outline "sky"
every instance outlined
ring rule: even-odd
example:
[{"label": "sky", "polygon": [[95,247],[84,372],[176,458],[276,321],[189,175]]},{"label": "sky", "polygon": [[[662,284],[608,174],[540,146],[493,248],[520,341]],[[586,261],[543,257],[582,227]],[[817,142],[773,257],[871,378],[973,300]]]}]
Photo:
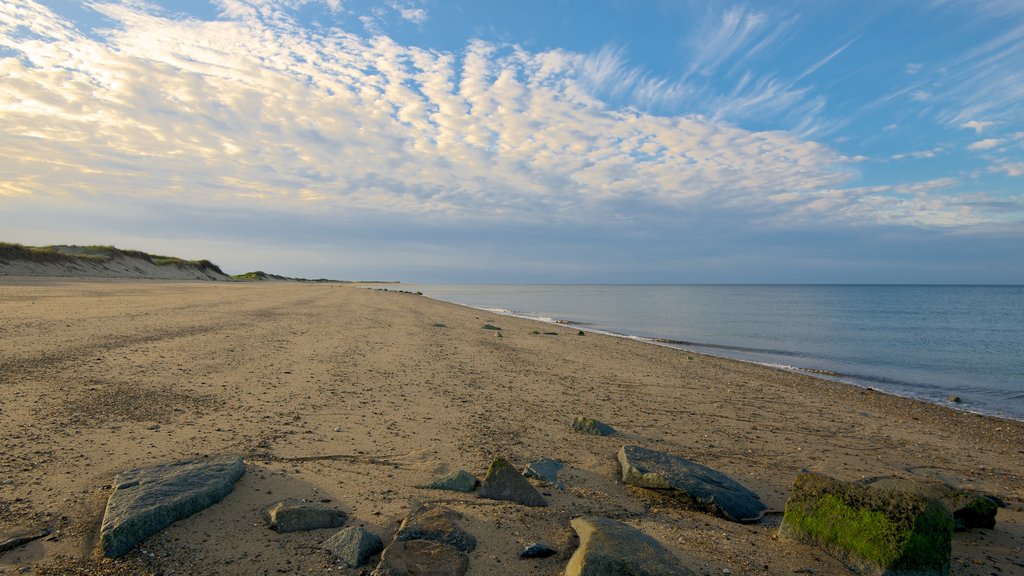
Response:
[{"label": "sky", "polygon": [[473,1],[414,0],[0,1],[0,240],[28,244],[107,244],[188,258],[210,258],[231,274],[259,269],[292,276],[449,283],[1024,283],[1024,0],[812,1],[563,0]]}]

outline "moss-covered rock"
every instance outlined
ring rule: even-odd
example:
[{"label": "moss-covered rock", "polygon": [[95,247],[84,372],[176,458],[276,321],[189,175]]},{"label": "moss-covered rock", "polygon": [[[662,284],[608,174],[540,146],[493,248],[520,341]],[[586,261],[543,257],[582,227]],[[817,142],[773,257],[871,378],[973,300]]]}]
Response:
[{"label": "moss-covered rock", "polygon": [[875,489],[868,485],[843,482],[817,473],[805,472],[798,475],[786,506],[780,536],[815,545],[842,559],[859,571],[880,576],[949,575],[953,521],[951,512],[938,501],[910,493]]},{"label": "moss-covered rock", "polygon": [[958,531],[979,528],[991,529],[995,527],[997,513],[999,506],[999,499],[992,496],[967,489],[958,488],[940,481],[923,480],[894,477],[875,478],[865,482],[874,489],[911,493],[939,501],[953,514],[954,524],[954,531]]}]

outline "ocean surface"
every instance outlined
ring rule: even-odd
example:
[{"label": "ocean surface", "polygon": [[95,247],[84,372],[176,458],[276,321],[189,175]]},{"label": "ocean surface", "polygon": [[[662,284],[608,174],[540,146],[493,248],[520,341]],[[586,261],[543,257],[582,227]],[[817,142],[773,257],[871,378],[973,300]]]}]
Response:
[{"label": "ocean surface", "polygon": [[[501,313],[561,323],[582,329],[647,340],[672,347],[776,366],[977,412],[1024,420],[1024,286],[802,285],[402,285],[400,289],[420,291],[429,297]],[[950,395],[961,397],[961,404],[949,401]]]}]

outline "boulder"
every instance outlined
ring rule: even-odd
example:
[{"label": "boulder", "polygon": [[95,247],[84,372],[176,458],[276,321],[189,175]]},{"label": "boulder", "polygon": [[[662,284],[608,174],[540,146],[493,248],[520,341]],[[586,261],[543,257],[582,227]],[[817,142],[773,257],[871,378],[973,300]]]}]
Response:
[{"label": "boulder", "polygon": [[545,457],[535,462],[528,464],[524,470],[523,475],[528,478],[534,478],[552,484],[557,483],[557,474],[564,466],[559,462],[550,458]]},{"label": "boulder", "polygon": [[579,536],[580,545],[569,561],[564,572],[565,576],[694,576],[695,572],[687,568],[655,539],[635,528],[613,520],[602,518],[585,517],[572,519],[570,523]]},{"label": "boulder", "polygon": [[994,529],[996,516],[999,506],[999,499],[988,495],[969,490],[957,488],[943,482],[919,480],[895,477],[871,479],[867,484],[874,489],[915,494],[938,501],[951,512],[954,522],[954,531],[958,531],[976,528]]},{"label": "boulder", "polygon": [[413,540],[411,541],[395,541],[385,549],[378,564],[371,576],[461,576],[466,574],[469,564],[469,558],[467,554],[445,544],[429,540]]},{"label": "boulder", "polygon": [[945,576],[949,574],[953,520],[951,512],[936,500],[908,492],[874,488],[865,484],[844,482],[819,474],[805,471],[798,475],[786,505],[783,521],[779,531],[780,536],[816,546],[845,561],[859,572],[878,576],[885,575]]},{"label": "boulder", "polygon": [[729,477],[713,469],[676,456],[632,445],[624,445],[617,454],[622,470],[622,481],[628,485],[659,491],[683,503],[688,507],[716,515],[731,521],[744,523],[757,521],[767,509],[757,495]]},{"label": "boulder", "polygon": [[235,483],[244,473],[245,467],[240,457],[230,456],[185,461],[125,471],[115,477],[100,529],[99,546],[101,553],[109,558],[123,555],[143,540],[176,522],[217,503],[232,491]]},{"label": "boulder", "polygon": [[266,511],[266,518],[271,529],[281,532],[301,531],[339,527],[343,525],[347,519],[347,515],[342,511],[327,508],[315,503],[300,499],[288,499],[277,502]]},{"label": "boulder", "polygon": [[320,547],[325,550],[336,560],[351,568],[356,568],[365,565],[368,560],[383,549],[383,544],[379,537],[361,527],[347,527],[335,534],[322,543]]},{"label": "boulder", "polygon": [[454,491],[467,493],[473,491],[478,483],[477,478],[468,472],[463,470],[459,470],[437,479],[425,486],[425,488],[433,489]]},{"label": "boulder", "polygon": [[528,506],[538,507],[548,505],[541,494],[512,465],[502,458],[497,458],[492,462],[480,487],[479,495],[485,498],[509,501]]},{"label": "boulder", "polygon": [[605,436],[614,434],[615,430],[610,426],[593,418],[578,416],[573,419],[571,424],[571,428],[580,432],[594,435]]},{"label": "boulder", "polygon": [[427,540],[440,542],[449,545],[462,552],[472,552],[476,546],[476,541],[474,537],[462,529],[459,525],[462,516],[453,509],[440,505],[424,504],[404,520],[395,536],[395,541]]}]

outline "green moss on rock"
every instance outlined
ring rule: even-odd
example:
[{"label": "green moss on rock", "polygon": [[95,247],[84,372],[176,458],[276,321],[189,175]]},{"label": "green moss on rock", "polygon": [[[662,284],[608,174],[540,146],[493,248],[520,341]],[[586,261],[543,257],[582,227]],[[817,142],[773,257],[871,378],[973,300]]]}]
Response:
[{"label": "green moss on rock", "polygon": [[938,502],[917,495],[874,490],[867,486],[839,481],[820,474],[805,472],[798,476],[786,507],[780,536],[818,546],[866,573],[880,575],[945,575],[949,574],[953,521],[951,513]]}]

